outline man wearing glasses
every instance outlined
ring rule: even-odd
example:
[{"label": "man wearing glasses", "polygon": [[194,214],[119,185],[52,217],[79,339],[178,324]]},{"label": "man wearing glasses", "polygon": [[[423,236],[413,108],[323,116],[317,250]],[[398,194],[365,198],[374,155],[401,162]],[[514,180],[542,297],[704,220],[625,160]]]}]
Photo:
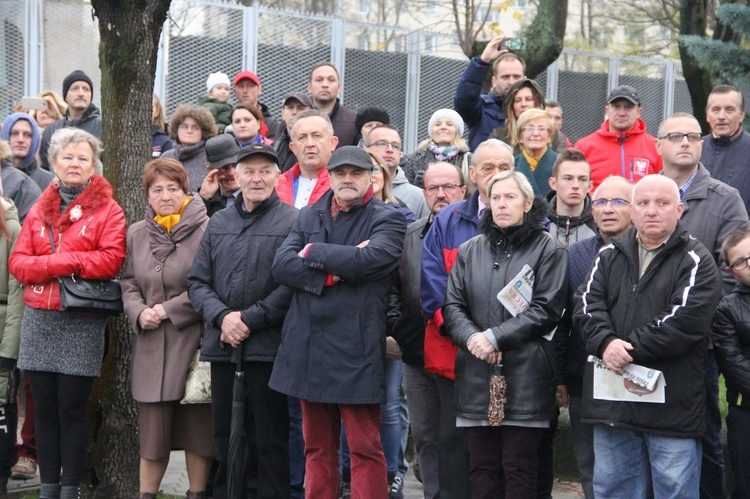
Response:
[{"label": "man wearing glasses", "polygon": [[[681,200],[685,207],[681,219],[686,229],[710,251],[719,269],[723,269],[727,265],[722,261],[721,245],[726,236],[735,230],[750,228],[744,203],[736,189],[712,177],[708,171],[700,162],[703,143],[700,125],[693,116],[685,113],[676,113],[664,120],[658,130],[656,142],[657,151],[661,155],[664,169],[662,173],[678,184]],[[720,437],[721,419],[718,403],[718,367],[710,344],[707,358],[706,381],[707,386],[706,411],[706,435],[703,442],[703,459],[701,471],[701,487],[702,497],[726,497],[724,481],[724,464]],[[737,281],[728,272],[722,271],[724,294],[731,292]]]},{"label": "man wearing glasses", "polygon": [[402,155],[402,142],[398,132],[395,128],[389,125],[378,125],[370,130],[365,137],[365,150],[381,157],[389,169],[393,191],[396,198],[409,208],[415,215],[418,220],[427,216],[429,212],[421,189],[409,183],[403,170],[399,165]]},{"label": "man wearing glasses", "polygon": [[622,236],[631,226],[630,205],[634,186],[622,176],[607,177],[594,192],[591,204],[591,212],[597,228],[596,236],[571,244],[568,249],[569,255],[569,300],[566,312],[555,336],[558,381],[557,398],[556,402],[559,407],[569,406],[570,422],[576,460],[581,479],[581,483],[586,499],[593,499],[593,475],[594,459],[592,426],[581,422],[581,411],[584,371],[587,357],[585,345],[579,330],[571,327],[573,308],[573,298],[576,290],[584,282],[601,247],[610,244],[613,238]]}]

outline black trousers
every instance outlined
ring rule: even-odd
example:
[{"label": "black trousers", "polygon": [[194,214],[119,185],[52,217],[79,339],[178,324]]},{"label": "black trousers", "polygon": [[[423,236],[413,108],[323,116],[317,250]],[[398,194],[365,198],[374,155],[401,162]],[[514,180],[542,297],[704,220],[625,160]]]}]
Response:
[{"label": "black trousers", "polygon": [[86,407],[94,378],[39,371],[25,371],[29,381],[36,406],[36,433],[37,453],[41,483],[79,486],[84,473],[88,438],[88,431],[86,417]]},{"label": "black trousers", "polygon": [[[287,396],[271,389],[268,385],[273,366],[271,362],[245,362],[244,367],[247,396],[245,403],[245,428],[248,444],[248,472],[249,488],[255,492],[254,497],[261,498],[288,499],[290,494],[289,438],[289,420]],[[214,499],[227,499],[227,474],[229,443],[231,425],[233,388],[235,368],[235,364],[213,362],[211,366],[211,373],[213,436],[219,465],[212,494]]]},{"label": "black trousers", "polygon": [[11,468],[14,464],[16,453],[16,437],[18,413],[18,406],[14,400],[9,403],[0,405],[0,477],[10,477],[11,473]]}]

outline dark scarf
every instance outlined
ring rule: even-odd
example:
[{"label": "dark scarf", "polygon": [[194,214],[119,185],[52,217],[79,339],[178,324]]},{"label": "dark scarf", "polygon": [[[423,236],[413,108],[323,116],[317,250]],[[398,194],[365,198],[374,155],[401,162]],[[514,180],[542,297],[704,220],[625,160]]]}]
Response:
[{"label": "dark scarf", "polygon": [[542,197],[535,197],[530,211],[526,214],[522,223],[518,225],[508,227],[504,229],[497,226],[493,220],[490,207],[482,211],[478,226],[479,232],[487,237],[491,244],[500,248],[515,247],[519,246],[537,233],[545,231],[544,222],[547,211],[547,203]]}]

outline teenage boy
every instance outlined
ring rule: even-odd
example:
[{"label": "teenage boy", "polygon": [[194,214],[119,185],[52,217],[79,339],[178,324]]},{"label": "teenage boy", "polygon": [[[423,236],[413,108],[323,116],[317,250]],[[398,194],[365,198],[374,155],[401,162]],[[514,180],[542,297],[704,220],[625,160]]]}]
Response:
[{"label": "teenage boy", "polygon": [[548,228],[549,233],[566,247],[570,244],[596,235],[596,226],[591,211],[591,201],[588,193],[591,188],[591,169],[583,153],[576,149],[565,149],[556,159],[549,182],[552,191],[547,196],[550,205]]}]

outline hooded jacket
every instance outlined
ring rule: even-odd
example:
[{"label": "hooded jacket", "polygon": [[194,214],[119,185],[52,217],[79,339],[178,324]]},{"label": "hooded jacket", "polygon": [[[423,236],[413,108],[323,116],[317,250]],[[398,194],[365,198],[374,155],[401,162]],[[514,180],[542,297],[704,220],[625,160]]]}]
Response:
[{"label": "hooded jacket", "polygon": [[[38,184],[19,169],[15,167],[11,156],[0,152],[0,178],[1,182],[0,191],[1,195],[12,200],[18,209],[19,220],[23,224],[27,215],[38,199],[42,192]],[[9,152],[10,149],[3,148]]]},{"label": "hooded jacket", "polygon": [[727,402],[731,405],[750,410],[750,288],[743,284],[738,284],[734,291],[722,299],[718,306],[713,324],[713,341],[715,355],[721,371],[725,378],[727,389]]},{"label": "hooded jacket", "polygon": [[90,133],[100,140],[102,137],[102,125],[100,112],[93,101],[80,117],[72,120],[70,119],[68,110],[63,118],[61,118],[50,125],[44,130],[39,154],[42,168],[51,170],[48,155],[48,149],[52,135],[59,129],[64,128],[78,128]]},{"label": "hooded jacket", "polygon": [[[31,144],[27,156],[23,158],[17,168],[31,178],[39,187],[42,192],[49,185],[54,177],[52,173],[39,167],[36,161],[36,156],[41,144],[41,135],[37,124],[35,120],[25,113],[13,113],[6,118],[3,124],[0,133],[0,139],[4,140],[10,143],[10,136],[12,129],[19,120],[25,120],[30,124],[32,132]],[[24,216],[28,210],[28,207],[24,213]]]},{"label": "hooded jacket", "polygon": [[13,397],[11,382],[15,368],[15,361],[18,357],[20,338],[20,327],[23,314],[24,306],[20,284],[8,271],[8,260],[21,229],[16,208],[12,203],[5,200],[0,200],[5,205],[5,216],[9,237],[0,236],[0,264],[3,270],[0,274],[0,404],[9,403],[8,396]]},{"label": "hooded jacket", "polygon": [[[294,181],[300,174],[300,167],[297,162],[291,169],[281,175],[275,190],[282,201],[293,206],[295,205],[295,194]],[[318,173],[317,178],[317,182],[311,193],[308,204],[315,204],[324,194],[330,190],[330,178],[328,170],[324,167]]]},{"label": "hooded jacket", "polygon": [[714,310],[720,299],[720,276],[713,257],[701,243],[689,234],[680,221],[662,249],[653,258],[643,275],[639,279],[639,253],[636,227],[631,228],[622,236],[600,250],[589,275],[577,294],[574,324],[585,340],[587,353],[602,358],[604,351],[613,340],[620,339],[633,344],[633,350],[629,352],[635,364],[662,371],[665,384],[665,403],[645,403],[593,399],[593,364],[587,362],[584,380],[582,421],[681,438],[698,438],[704,430],[706,386],[704,381],[707,346]]},{"label": "hooded jacket", "polygon": [[609,132],[609,120],[605,120],[597,131],[576,141],[575,148],[582,151],[591,167],[592,193],[607,176],[622,176],[634,183],[646,175],[659,173],[662,169],[662,160],[655,147],[655,138],[646,132],[646,123],[639,118],[631,130],[624,132]]},{"label": "hooded jacket", "polygon": [[[543,199],[537,197],[523,224],[502,230],[493,223],[491,210],[484,210],[479,223],[480,235],[461,245],[449,278],[443,312],[447,332],[459,348],[455,364],[456,381],[454,398],[457,415],[469,419],[486,420],[489,405],[491,365],[471,354],[465,345],[472,335],[488,331],[502,355],[503,370],[507,384],[505,415],[507,420],[550,421],[556,414],[555,398],[556,384],[553,343],[543,336],[553,331],[559,322],[566,304],[568,288],[568,252],[546,232],[543,226],[547,205]],[[514,316],[494,297],[521,273],[526,264],[530,266],[534,274],[532,299],[527,309]]]},{"label": "hooded jacket", "polygon": [[553,237],[565,247],[577,242],[597,235],[597,228],[591,210],[591,200],[588,194],[585,195],[584,202],[584,209],[580,216],[572,217],[556,214],[557,197],[555,191],[551,191],[546,197],[549,208],[547,217],[548,219],[545,224],[548,231]]}]

